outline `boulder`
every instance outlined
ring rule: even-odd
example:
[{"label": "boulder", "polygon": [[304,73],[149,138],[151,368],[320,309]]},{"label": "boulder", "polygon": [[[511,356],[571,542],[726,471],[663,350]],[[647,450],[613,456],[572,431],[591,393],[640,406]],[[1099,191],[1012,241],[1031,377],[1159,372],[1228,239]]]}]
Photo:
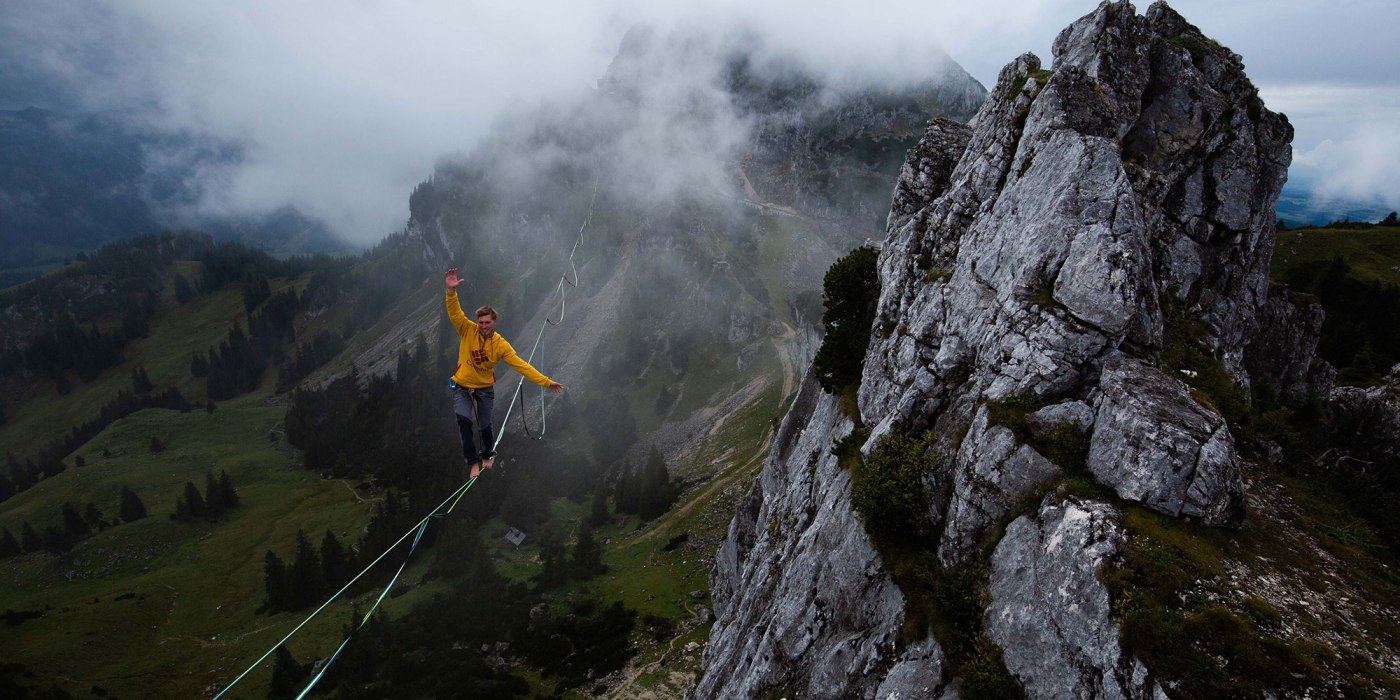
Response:
[{"label": "boulder", "polygon": [[1147,670],[1140,661],[1123,654],[1108,592],[1096,574],[1125,538],[1117,511],[1107,504],[1070,498],[1061,503],[1049,496],[1035,514],[1021,517],[1012,522],[992,555],[988,586],[990,601],[983,620],[987,636],[1001,647],[1006,668],[1023,684],[1028,698],[1166,699],[1165,693],[1154,683],[1149,683]]},{"label": "boulder", "polygon": [[1097,480],[1113,489],[1119,496],[1172,516],[1188,517],[1215,526],[1241,525],[1244,515],[1244,485],[1231,434],[1221,415],[1193,399],[1188,386],[1140,360],[1119,358],[1106,363],[1100,380],[1094,431],[1090,441],[1087,467]]}]

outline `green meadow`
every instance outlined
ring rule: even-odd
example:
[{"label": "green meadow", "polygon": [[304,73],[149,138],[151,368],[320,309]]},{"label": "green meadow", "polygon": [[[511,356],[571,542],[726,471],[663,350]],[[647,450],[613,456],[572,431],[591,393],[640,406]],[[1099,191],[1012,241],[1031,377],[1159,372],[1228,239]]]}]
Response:
[{"label": "green meadow", "polygon": [[1400,284],[1400,227],[1375,227],[1359,229],[1294,229],[1279,231],[1276,240],[1271,273],[1275,279],[1283,279],[1289,270],[1299,266],[1325,265],[1338,256],[1342,257],[1352,269],[1354,274],[1364,280]]},{"label": "green meadow", "polygon": [[[239,284],[178,305],[167,288],[148,337],[128,344],[125,362],[61,397],[47,380],[26,385],[21,406],[0,431],[0,448],[25,459],[45,441],[97,416],[102,404],[130,385],[132,370],[143,367],[158,390],[175,387],[196,407],[187,412],[149,408],[115,422],[64,460],[69,468],[0,504],[0,524],[18,537],[25,522],[39,532],[61,524],[61,507],[70,502],[81,512],[91,502],[111,525],[60,555],[40,551],[0,560],[0,609],[14,613],[0,638],[0,658],[23,663],[29,671],[75,695],[100,692],[123,698],[208,696],[246,670],[312,611],[264,615],[264,554],[271,549],[290,565],[299,529],[316,544],[329,529],[347,546],[357,541],[371,518],[378,494],[364,483],[327,479],[301,468],[300,455],[286,443],[282,428],[287,398],[271,392],[276,370],[264,373],[261,389],[205,410],[204,380],[190,376],[190,358],[223,341],[232,324],[248,325]],[[784,366],[772,344],[765,344],[752,358],[745,376],[763,378],[744,405],[715,426],[696,452],[669,466],[673,477],[691,485],[669,513],[650,523],[619,514],[594,531],[610,571],[589,581],[570,583],[550,595],[559,609],[581,598],[622,602],[641,615],[634,641],[638,652],[624,686],[672,695],[698,670],[698,646],[709,636],[707,578],[714,549],[725,534],[734,503],[760,469],[769,434],[784,405]],[[302,663],[327,657],[341,642],[353,607],[365,611],[380,591],[374,588],[328,607],[285,645]],[[675,416],[724,400],[747,384],[733,380],[732,357],[696,351],[693,375],[671,389],[679,393]],[[228,472],[241,502],[217,522],[177,522],[170,517],[187,481],[204,491],[205,474]],[[517,549],[502,539],[507,526],[497,518],[479,531],[502,575],[528,583],[542,568],[539,544],[532,540]],[[441,591],[443,582],[426,579],[436,552],[431,547],[418,553],[379,612],[390,621]],[[547,527],[567,534],[568,547],[590,507],[557,498]],[[229,697],[265,697],[270,674],[270,659],[242,681]],[[119,493],[124,486],[138,494],[149,514],[139,521],[119,523]],[[648,398],[631,406],[644,433],[661,424]],[[520,671],[540,692],[554,692],[551,679]],[[375,575],[397,568],[402,559],[396,553],[377,565]],[[195,263],[178,263],[167,274],[196,275]],[[662,372],[654,372],[644,398],[661,390]],[[271,280],[275,292],[308,280]],[[334,324],[333,312],[313,321],[319,328]],[[588,688],[574,688],[565,694],[586,696]]]}]

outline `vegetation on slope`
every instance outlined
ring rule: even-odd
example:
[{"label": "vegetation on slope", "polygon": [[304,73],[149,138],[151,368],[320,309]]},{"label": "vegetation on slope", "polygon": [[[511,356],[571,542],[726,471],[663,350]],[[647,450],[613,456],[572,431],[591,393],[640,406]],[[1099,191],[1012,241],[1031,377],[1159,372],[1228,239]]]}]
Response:
[{"label": "vegetation on slope", "polygon": [[836,261],[826,273],[823,284],[823,301],[825,309],[822,320],[826,335],[813,360],[813,371],[823,389],[829,393],[841,394],[850,384],[859,384],[866,349],[870,340],[870,332],[880,288],[877,268],[878,250],[862,245]]},{"label": "vegetation on slope", "polygon": [[[117,513],[124,483],[162,517],[177,501],[190,508],[186,484],[225,468],[237,484],[241,505],[215,524],[148,517],[101,531],[71,549],[72,562],[101,559],[119,543],[146,556],[137,568],[98,566],[82,574],[83,590],[54,583],[64,564],[45,553],[22,554],[0,563],[1,572],[35,580],[6,598],[24,632],[8,637],[25,648],[26,671],[40,680],[71,672],[61,660],[74,635],[98,634],[95,627],[67,624],[76,599],[146,606],[136,618],[160,638],[205,640],[194,648],[171,645],[118,675],[127,646],[96,646],[97,661],[82,676],[104,691],[125,695],[152,682],[189,695],[230,679],[296,621],[296,613],[386,546],[461,478],[450,408],[440,384],[455,358],[455,347],[427,347],[421,338],[401,351],[393,379],[372,375],[306,385],[288,397],[271,394],[272,381],[288,386],[334,351],[316,347],[360,333],[419,272],[400,266],[389,249],[355,262],[310,259],[302,268],[269,268],[259,256],[169,261],[160,275],[149,337],[128,343],[124,360],[63,396],[24,368],[8,378],[24,398],[18,420],[31,431],[31,416],[91,420],[98,411],[89,403],[134,380],[179,390],[193,403],[189,413],[140,407],[105,421],[58,453],[62,467],[3,504],[0,525],[44,524],[64,498],[90,499],[102,513]],[[370,650],[394,648],[392,668],[357,662],[367,676],[337,670],[324,682],[347,694],[382,677],[423,676],[410,660],[452,654],[454,679],[508,692],[544,687],[553,693],[613,673],[612,683],[675,686],[660,661],[705,638],[691,592],[703,590],[705,565],[728,520],[707,505],[721,492],[694,493],[666,527],[638,529],[676,497],[675,468],[706,472],[716,460],[741,460],[746,481],[782,400],[782,383],[769,380],[686,465],[667,465],[656,453],[627,456],[639,433],[742,387],[712,359],[725,331],[721,326],[683,338],[647,336],[661,323],[649,296],[628,299],[636,324],[618,330],[645,343],[623,363],[608,355],[597,368],[599,383],[613,390],[572,393],[550,411],[551,441],[514,443],[503,465],[474,488],[439,535],[433,527],[385,612],[356,637]],[[279,651],[278,688],[337,645],[351,604],[334,606]],[[511,619],[470,629],[443,626],[460,600],[477,597]],[[475,641],[511,644],[507,656],[535,667],[521,676],[481,662]],[[481,548],[491,559],[475,556],[472,541],[496,541],[509,523],[530,532],[523,562],[495,543]],[[117,482],[90,493],[70,486],[93,474],[108,475],[111,460],[132,460]],[[551,641],[563,632],[599,651],[560,663]],[[24,461],[36,453],[11,420],[0,436]],[[765,347],[748,361],[754,374],[781,374]],[[348,592],[362,604],[388,574],[373,574]],[[221,366],[244,377],[225,389],[211,387],[211,375]],[[209,422],[239,431],[243,442],[210,440]],[[585,530],[579,513],[591,497],[604,513]],[[194,445],[224,455],[184,467]],[[678,393],[670,400],[631,401],[636,390]],[[272,684],[270,668],[250,676],[250,693]],[[639,649],[639,672],[621,679],[618,670]],[[206,607],[224,611],[213,618],[169,613]],[[166,429],[127,435],[154,415]],[[673,381],[688,366],[699,371],[693,383]],[[199,670],[172,682],[161,669]],[[548,617],[522,615],[552,600]],[[212,597],[205,586],[220,582],[230,590]],[[480,592],[499,582],[500,599]],[[153,482],[168,472],[170,484],[153,489]],[[490,574],[497,561],[505,568],[499,581]],[[684,649],[692,673],[699,656]],[[613,516],[606,495],[618,496]]]}]

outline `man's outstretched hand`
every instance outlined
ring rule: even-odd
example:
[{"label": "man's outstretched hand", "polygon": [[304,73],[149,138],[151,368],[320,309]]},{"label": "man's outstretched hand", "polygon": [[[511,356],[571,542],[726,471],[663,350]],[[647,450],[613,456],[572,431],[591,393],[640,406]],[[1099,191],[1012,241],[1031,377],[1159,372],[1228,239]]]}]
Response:
[{"label": "man's outstretched hand", "polygon": [[564,385],[556,381],[551,383],[548,389],[551,393],[558,394],[562,393],[564,389]]},{"label": "man's outstretched hand", "polygon": [[446,288],[454,290],[464,281],[458,276],[458,268],[451,268],[446,272],[445,279]]}]

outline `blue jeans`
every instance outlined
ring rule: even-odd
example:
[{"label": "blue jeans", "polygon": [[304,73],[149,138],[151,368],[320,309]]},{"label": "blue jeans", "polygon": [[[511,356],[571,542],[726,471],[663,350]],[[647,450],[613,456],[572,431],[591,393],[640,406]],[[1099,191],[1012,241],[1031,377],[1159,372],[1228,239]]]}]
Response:
[{"label": "blue jeans", "polygon": [[[495,456],[492,423],[492,412],[494,401],[494,387],[472,389],[456,385],[455,382],[450,382],[453,396],[453,407],[463,447],[464,458],[469,465]],[[478,448],[478,437],[481,443]]]}]

